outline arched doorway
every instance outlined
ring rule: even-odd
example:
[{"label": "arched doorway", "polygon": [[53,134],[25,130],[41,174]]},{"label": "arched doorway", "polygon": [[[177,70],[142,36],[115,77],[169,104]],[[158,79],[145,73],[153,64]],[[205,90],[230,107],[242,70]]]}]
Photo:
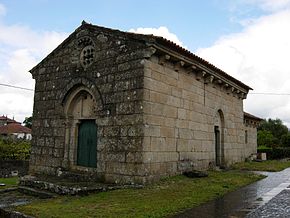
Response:
[{"label": "arched doorway", "polygon": [[64,167],[68,167],[72,168],[80,166],[83,167],[91,167],[95,168],[97,165],[97,132],[96,113],[98,108],[95,98],[92,93],[89,89],[83,86],[78,86],[69,91],[68,95],[66,97],[64,110],[66,118],[66,128],[64,160],[63,163]]},{"label": "arched doorway", "polygon": [[215,165],[219,167],[224,165],[224,119],[223,112],[220,110],[218,110],[215,116],[214,125],[214,141],[215,161]]}]

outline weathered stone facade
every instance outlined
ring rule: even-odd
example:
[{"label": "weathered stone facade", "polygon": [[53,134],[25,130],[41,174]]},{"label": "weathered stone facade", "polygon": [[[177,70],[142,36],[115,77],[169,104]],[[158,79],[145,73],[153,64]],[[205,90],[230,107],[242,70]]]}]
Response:
[{"label": "weathered stone facade", "polygon": [[[33,142],[30,164],[30,173],[42,173],[56,175],[62,170],[73,172],[83,172],[103,181],[121,183],[143,183],[156,180],[162,176],[174,175],[190,168],[203,169],[217,165],[222,166],[243,160],[256,151],[256,143],[255,128],[250,129],[244,123],[243,101],[251,88],[186,50],[163,38],[150,35],[143,35],[123,32],[84,23],[57,48],[41,62],[30,71],[36,81],[35,90],[33,118]],[[81,126],[88,121],[95,121],[91,124],[96,132],[96,150],[81,151],[80,140],[84,131]],[[91,161],[88,165],[82,163],[83,159],[78,155],[83,152],[96,156],[87,158]],[[245,144],[245,130],[249,139]]]}]

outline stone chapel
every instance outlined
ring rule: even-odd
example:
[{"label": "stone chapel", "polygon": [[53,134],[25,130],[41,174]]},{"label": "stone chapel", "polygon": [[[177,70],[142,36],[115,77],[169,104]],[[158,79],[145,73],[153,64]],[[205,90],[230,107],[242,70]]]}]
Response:
[{"label": "stone chapel", "polygon": [[164,38],[151,35],[135,34],[84,23],[79,27],[52,52],[30,71],[35,81],[35,88],[32,132],[33,138],[30,162],[30,174],[58,175],[58,171],[87,176],[92,179],[110,183],[146,183],[158,180],[162,177],[179,174],[190,169],[203,170],[212,167],[225,167],[233,163],[243,161],[257,151],[256,126],[261,119],[243,111],[243,102],[251,88],[208,62],[187,50]]}]

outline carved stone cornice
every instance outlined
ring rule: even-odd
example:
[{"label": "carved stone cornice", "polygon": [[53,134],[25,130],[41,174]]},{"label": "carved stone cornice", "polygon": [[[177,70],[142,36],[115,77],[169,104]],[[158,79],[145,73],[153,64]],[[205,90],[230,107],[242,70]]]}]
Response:
[{"label": "carved stone cornice", "polygon": [[227,94],[231,94],[236,97],[240,99],[246,99],[248,92],[250,88],[246,88],[245,89],[246,85],[242,86],[238,82],[234,82],[237,80],[231,77],[227,78],[223,75],[217,71],[215,71],[206,66],[201,62],[194,60],[189,59],[177,53],[161,47],[152,44],[152,47],[156,48],[156,53],[154,50],[154,56],[156,55],[159,59],[158,63],[161,65],[165,65],[167,61],[168,62],[173,65],[175,71],[178,72],[184,71],[184,72],[195,75],[196,80],[204,82],[207,85],[212,84],[214,88],[220,86]]}]

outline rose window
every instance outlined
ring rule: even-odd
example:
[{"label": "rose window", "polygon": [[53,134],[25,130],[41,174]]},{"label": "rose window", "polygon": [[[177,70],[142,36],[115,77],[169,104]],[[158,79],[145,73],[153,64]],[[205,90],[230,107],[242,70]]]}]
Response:
[{"label": "rose window", "polygon": [[89,45],[90,46],[87,46],[82,50],[80,60],[81,58],[81,63],[85,68],[89,66],[93,63],[95,55],[95,48],[93,46]]}]

